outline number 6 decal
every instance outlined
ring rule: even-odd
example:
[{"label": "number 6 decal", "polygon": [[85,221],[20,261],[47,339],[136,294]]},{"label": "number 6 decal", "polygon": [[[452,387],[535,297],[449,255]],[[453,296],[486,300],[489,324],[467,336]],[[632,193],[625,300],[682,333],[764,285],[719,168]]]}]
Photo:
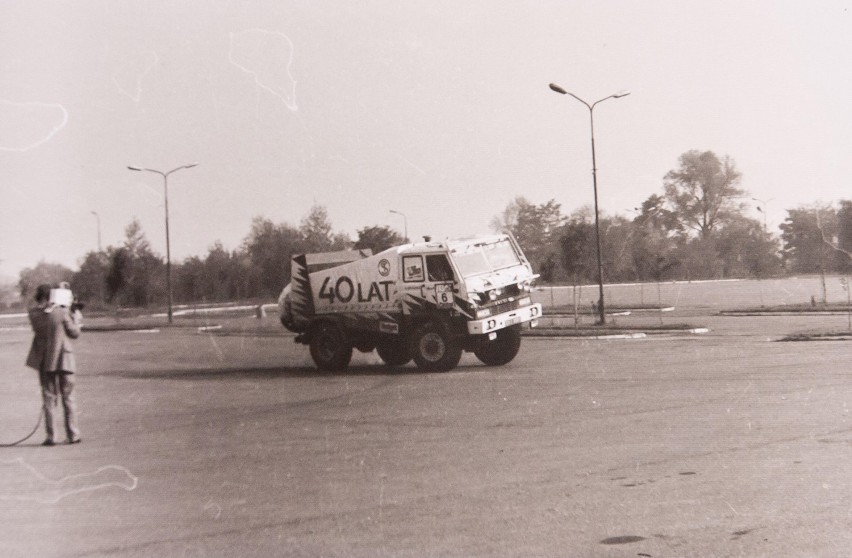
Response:
[{"label": "number 6 decal", "polygon": [[435,286],[436,300],[438,307],[453,307],[453,299],[452,284],[436,284]]}]

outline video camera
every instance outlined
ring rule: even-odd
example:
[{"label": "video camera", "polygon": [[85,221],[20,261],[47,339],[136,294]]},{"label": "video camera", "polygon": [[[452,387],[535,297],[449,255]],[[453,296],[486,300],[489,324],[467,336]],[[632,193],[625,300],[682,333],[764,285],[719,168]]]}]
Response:
[{"label": "video camera", "polygon": [[54,305],[68,308],[71,313],[84,309],[85,304],[76,300],[70,288],[61,287],[51,289],[49,298],[49,302]]}]

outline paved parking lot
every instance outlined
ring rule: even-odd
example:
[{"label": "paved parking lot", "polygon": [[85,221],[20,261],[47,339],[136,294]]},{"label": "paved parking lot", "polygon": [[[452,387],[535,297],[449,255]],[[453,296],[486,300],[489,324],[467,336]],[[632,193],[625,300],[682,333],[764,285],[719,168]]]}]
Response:
[{"label": "paved parking lot", "polygon": [[[459,369],[443,374],[421,374],[411,366],[395,372],[380,366],[376,356],[357,354],[346,374],[316,374],[306,349],[281,336],[199,334],[193,329],[163,329],[158,333],[109,332],[85,334],[77,344],[81,371],[78,384],[84,442],[78,446],[40,447],[41,433],[20,447],[0,449],[0,555],[13,556],[835,556],[848,554],[852,467],[852,379],[848,370],[852,346],[845,342],[777,343],[782,333],[819,326],[845,327],[846,316],[823,318],[693,318],[712,329],[710,334],[611,341],[526,338],[518,359],[503,368],[487,368],[466,354]],[[0,332],[0,431],[4,442],[28,432],[40,406],[35,374],[21,366],[31,336],[25,329]]]}]

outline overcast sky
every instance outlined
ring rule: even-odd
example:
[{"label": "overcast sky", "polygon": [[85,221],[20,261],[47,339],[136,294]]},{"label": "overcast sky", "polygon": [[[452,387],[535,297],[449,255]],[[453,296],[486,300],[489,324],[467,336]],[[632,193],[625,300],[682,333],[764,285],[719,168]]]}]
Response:
[{"label": "overcast sky", "polygon": [[0,2],[0,274],[11,276],[43,259],[76,268],[82,255],[97,248],[98,213],[103,246],[122,244],[125,226],[137,217],[154,250],[165,256],[163,181],[156,173],[128,171],[128,164],[166,171],[197,161],[199,165],[168,177],[172,260],[204,254],[215,241],[237,249],[257,215],[296,226],[315,203],[326,207],[335,230],[356,236],[356,229],[375,224],[403,230],[403,212],[411,235],[457,236],[489,231],[490,221],[518,194],[537,204],[556,199],[566,214],[592,202],[589,112],[580,102],[549,90],[550,81],[591,102],[626,89],[631,95],[599,104],[594,112],[600,203],[604,212],[625,214],[662,188],[662,178],[686,151],[697,148],[731,156],[743,176],[742,186],[768,210],[769,225],[777,227],[791,207],[852,197],[852,29],[848,2],[712,1],[373,1],[13,1]]}]

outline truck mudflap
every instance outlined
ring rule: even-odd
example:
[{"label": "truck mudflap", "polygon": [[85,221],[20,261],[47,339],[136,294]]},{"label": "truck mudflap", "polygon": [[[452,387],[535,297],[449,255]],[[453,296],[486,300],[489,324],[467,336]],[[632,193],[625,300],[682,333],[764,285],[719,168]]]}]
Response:
[{"label": "truck mudflap", "polygon": [[485,334],[515,325],[532,321],[541,317],[542,313],[542,306],[539,302],[532,305],[527,306],[478,320],[470,321],[467,324],[468,334]]}]

